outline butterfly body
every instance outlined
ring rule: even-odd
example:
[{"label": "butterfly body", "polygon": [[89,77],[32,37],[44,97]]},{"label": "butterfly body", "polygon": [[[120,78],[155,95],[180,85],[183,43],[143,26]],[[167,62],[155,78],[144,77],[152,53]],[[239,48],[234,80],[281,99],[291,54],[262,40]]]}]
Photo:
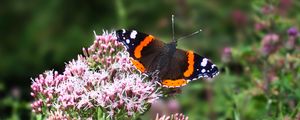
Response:
[{"label": "butterfly body", "polygon": [[168,87],[178,87],[186,85],[190,80],[194,80],[203,77],[213,77],[218,74],[218,68],[213,64],[206,58],[200,56],[191,51],[186,51],[176,48],[177,44],[176,42],[165,43],[157,39],[153,36],[134,30],[127,30],[124,29],[116,31],[117,40],[123,43],[127,50],[131,58],[133,65],[140,71],[147,74],[150,74],[158,71],[158,76],[163,86]]}]

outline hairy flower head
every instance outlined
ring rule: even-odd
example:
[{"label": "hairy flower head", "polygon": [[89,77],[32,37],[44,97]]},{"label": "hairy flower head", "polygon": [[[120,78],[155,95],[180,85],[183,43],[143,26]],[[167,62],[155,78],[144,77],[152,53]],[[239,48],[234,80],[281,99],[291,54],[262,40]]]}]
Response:
[{"label": "hairy flower head", "polygon": [[147,110],[152,102],[156,100],[161,96],[156,84],[150,81],[148,77],[137,71],[130,61],[128,54],[120,43],[116,41],[115,33],[104,32],[103,36],[94,34],[96,38],[91,46],[83,49],[84,56],[78,55],[77,59],[72,60],[67,63],[64,72],[61,74],[55,71],[47,71],[34,79],[31,86],[32,90],[31,94],[36,100],[31,104],[33,112],[37,113],[41,113],[50,119],[58,115],[62,118],[68,117],[82,119],[97,117],[100,117],[95,113],[101,110],[107,117],[117,119],[117,116],[122,116],[122,118],[129,118],[141,114]]}]

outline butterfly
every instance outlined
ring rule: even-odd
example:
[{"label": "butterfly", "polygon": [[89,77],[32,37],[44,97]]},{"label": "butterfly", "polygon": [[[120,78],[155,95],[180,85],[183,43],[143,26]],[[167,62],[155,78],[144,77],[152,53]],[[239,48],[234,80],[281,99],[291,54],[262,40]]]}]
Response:
[{"label": "butterfly", "polygon": [[219,73],[217,66],[208,59],[197,54],[192,51],[186,51],[176,48],[177,44],[176,40],[169,43],[165,43],[159,40],[155,37],[151,35],[134,30],[128,30],[122,29],[116,31],[117,41],[121,42],[125,46],[128,53],[129,53],[130,59],[133,65],[141,72],[150,75],[158,70],[158,77],[163,87],[173,88],[178,87],[185,86],[188,82],[204,77],[208,77],[212,78]]}]

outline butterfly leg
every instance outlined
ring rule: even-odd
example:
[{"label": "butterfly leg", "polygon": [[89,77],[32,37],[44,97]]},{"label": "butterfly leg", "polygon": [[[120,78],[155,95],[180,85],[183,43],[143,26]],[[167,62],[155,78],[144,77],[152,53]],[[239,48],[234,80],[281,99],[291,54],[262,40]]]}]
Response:
[{"label": "butterfly leg", "polygon": [[181,94],[182,93],[182,89],[179,87],[177,88],[169,88],[166,92],[167,95],[170,96],[174,96],[178,94]]}]

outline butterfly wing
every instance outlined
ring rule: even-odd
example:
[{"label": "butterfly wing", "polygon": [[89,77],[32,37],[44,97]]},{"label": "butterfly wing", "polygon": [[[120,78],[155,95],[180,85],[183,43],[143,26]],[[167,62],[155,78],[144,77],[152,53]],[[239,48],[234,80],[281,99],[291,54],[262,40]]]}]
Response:
[{"label": "butterfly wing", "polygon": [[216,65],[212,63],[210,59],[201,56],[195,53],[192,54],[194,54],[194,58],[193,73],[188,77],[187,78],[187,79],[194,80],[198,79],[202,77],[209,78],[207,77],[212,78],[219,74],[219,71]]},{"label": "butterfly wing", "polygon": [[165,43],[161,41],[156,39],[154,36],[150,35],[134,30],[127,30],[123,29],[121,30],[117,30],[116,33],[117,39],[118,41],[123,43],[130,55],[133,65],[142,72],[148,71],[152,71],[154,70],[149,70],[151,65],[156,57],[158,56],[163,49],[162,49],[165,45]]},{"label": "butterfly wing", "polygon": [[178,49],[177,49],[172,59],[171,60],[171,65],[168,69],[170,72],[163,76],[162,81],[163,86],[168,87],[180,87],[186,85],[190,80],[194,80],[198,79],[202,77],[209,77],[211,78],[215,76],[219,73],[217,67],[209,60],[191,51],[185,51]]}]

